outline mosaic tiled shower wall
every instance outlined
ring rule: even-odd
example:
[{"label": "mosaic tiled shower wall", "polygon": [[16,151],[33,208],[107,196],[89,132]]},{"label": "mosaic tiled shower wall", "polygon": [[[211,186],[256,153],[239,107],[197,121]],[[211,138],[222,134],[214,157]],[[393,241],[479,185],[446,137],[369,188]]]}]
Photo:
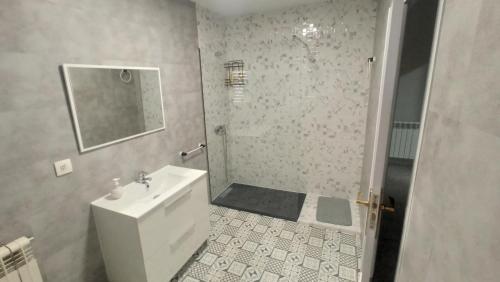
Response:
[{"label": "mosaic tiled shower wall", "polygon": [[[220,17],[202,8],[198,8],[198,29],[202,61],[206,119],[212,192],[216,195],[225,188],[227,183],[234,182],[298,192],[306,192],[348,198],[354,197],[359,188],[363,152],[369,81],[366,60],[372,53],[375,23],[376,2],[371,0],[337,0],[318,4],[306,5],[270,13],[227,18]],[[244,61],[249,83],[242,88],[225,88],[223,62],[240,58]],[[214,134],[214,127],[223,123],[227,126],[228,168],[228,181],[225,180],[222,138]]]}]

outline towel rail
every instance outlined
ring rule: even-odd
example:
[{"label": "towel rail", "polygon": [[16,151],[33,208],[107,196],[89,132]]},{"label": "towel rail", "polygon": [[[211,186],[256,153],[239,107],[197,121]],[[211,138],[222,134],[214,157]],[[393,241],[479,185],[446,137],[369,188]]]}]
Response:
[{"label": "towel rail", "polygon": [[191,150],[186,152],[187,151],[181,151],[180,154],[181,157],[185,157],[190,155],[196,152],[205,148],[206,148],[207,145],[205,144],[200,143],[197,148]]}]

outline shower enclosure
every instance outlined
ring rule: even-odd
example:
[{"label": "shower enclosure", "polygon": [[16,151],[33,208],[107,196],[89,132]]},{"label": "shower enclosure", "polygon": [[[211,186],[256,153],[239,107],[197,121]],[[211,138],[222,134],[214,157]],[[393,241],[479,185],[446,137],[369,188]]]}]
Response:
[{"label": "shower enclosure", "polygon": [[[375,19],[375,4],[370,1],[335,1],[295,7],[280,11],[236,17],[224,17],[198,6],[197,10],[199,43],[201,61],[211,197],[214,203],[228,205],[228,201],[241,206],[277,206],[274,216],[295,220],[304,215],[301,207],[315,209],[319,196],[354,199],[359,189],[368,96],[369,79],[366,58],[371,57]],[[241,62],[243,68],[236,71],[223,67],[234,61]],[[281,213],[277,210],[294,210],[292,215]],[[227,81],[237,81],[233,85]]]}]

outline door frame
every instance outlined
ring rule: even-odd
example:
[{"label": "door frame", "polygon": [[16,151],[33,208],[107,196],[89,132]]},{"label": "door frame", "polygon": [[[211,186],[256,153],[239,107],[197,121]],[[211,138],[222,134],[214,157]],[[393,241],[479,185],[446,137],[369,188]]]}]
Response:
[{"label": "door frame", "polygon": [[399,281],[401,273],[401,259],[405,252],[405,245],[409,232],[409,227],[411,223],[411,219],[410,215],[412,211],[414,194],[414,189],[417,171],[423,143],[423,137],[427,120],[427,116],[433,81],[433,76],[435,69],[436,58],[439,41],[442,29],[442,21],[444,10],[446,0],[438,0],[438,9],[436,15],[436,21],[434,31],[429,67],[426,81],[426,85],[420,123],[420,131],[417,146],[415,158],[412,171],[405,214],[405,217],[403,225],[403,229],[400,246],[396,271],[395,281]]},{"label": "door frame", "polygon": [[380,219],[380,211],[381,197],[383,193],[383,186],[385,181],[386,171],[390,141],[391,124],[399,75],[401,53],[402,49],[407,6],[404,0],[390,0],[385,27],[385,36],[382,56],[379,61],[382,64],[380,84],[375,95],[378,95],[376,117],[371,165],[369,172],[368,189],[369,189],[366,202],[368,205],[363,235],[363,252],[361,266],[361,274],[359,280],[363,282],[367,282],[371,280],[373,273],[375,263]]},{"label": "door frame", "polygon": [[[446,0],[438,0],[438,9],[436,13],[436,21],[434,31],[429,68],[426,81],[426,85],[422,110],[420,131],[414,163],[412,171],[403,227],[402,237],[396,269],[395,281],[399,280],[401,269],[401,259],[405,251],[405,244],[408,235],[414,194],[414,185],[421,151],[430,96],[435,68],[436,56],[442,25],[442,19]],[[387,65],[382,68],[386,68],[382,73],[380,91],[386,90],[388,86],[383,84],[393,84],[392,82],[387,80],[386,76],[388,71],[399,73],[401,51],[401,46],[399,46],[399,51],[396,56],[386,56],[389,54],[395,54],[386,50],[391,48],[390,44],[398,39],[393,36],[399,36],[404,37],[404,28],[405,20],[402,26],[394,26],[399,24],[398,19],[394,20],[394,3],[407,5],[407,0],[392,0],[389,14],[388,27],[390,24],[389,35],[386,39],[384,50],[383,64],[388,64],[388,60],[397,60],[397,70],[387,69]],[[369,251],[373,253],[370,257],[363,255],[362,269],[368,269],[370,274],[362,273],[359,281],[365,282],[371,279],[373,272],[376,255],[376,245],[374,245],[378,239],[378,226],[372,232],[372,236],[368,238],[368,242],[364,247],[363,252]],[[369,174],[373,174],[375,170],[381,170],[385,171],[387,159],[383,162],[375,158],[377,151],[375,146],[373,154],[372,167]],[[379,121],[380,115],[377,113],[377,127],[375,135],[375,142],[382,137],[379,133]],[[394,99],[397,89],[394,89],[390,102],[394,103]],[[377,112],[379,112],[383,106],[380,98]],[[380,211],[377,220],[377,225],[380,224]],[[403,17],[406,17],[406,7],[404,7]],[[389,68],[394,66],[394,61],[389,64]],[[383,194],[383,188],[381,188],[379,195]],[[394,86],[397,86],[397,81],[394,80]],[[385,96],[386,102],[386,107],[389,102]],[[390,114],[392,117],[393,111],[393,106]],[[368,223],[368,215],[365,223]],[[366,263],[371,265],[367,268]],[[379,192],[375,188],[375,193]],[[366,231],[369,226],[365,226]],[[402,44],[402,40],[398,43]],[[392,49],[396,48],[392,45]]]}]

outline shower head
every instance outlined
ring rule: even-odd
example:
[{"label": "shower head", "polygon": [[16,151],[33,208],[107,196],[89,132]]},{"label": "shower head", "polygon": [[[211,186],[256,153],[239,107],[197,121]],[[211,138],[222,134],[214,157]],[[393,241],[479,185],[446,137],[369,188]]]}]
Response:
[{"label": "shower head", "polygon": [[292,37],[293,40],[296,40],[307,46],[307,43],[305,41],[295,34],[293,34]]}]

